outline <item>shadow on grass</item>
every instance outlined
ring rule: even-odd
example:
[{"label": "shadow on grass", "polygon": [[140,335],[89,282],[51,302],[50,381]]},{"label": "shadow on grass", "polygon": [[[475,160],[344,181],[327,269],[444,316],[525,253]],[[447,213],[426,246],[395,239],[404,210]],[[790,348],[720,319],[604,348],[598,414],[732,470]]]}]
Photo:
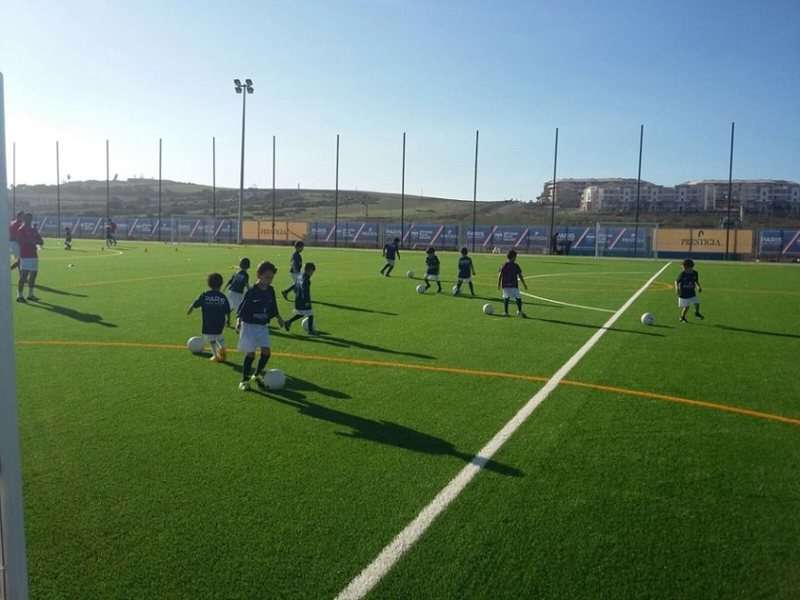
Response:
[{"label": "shadow on grass", "polygon": [[37,291],[41,290],[50,293],[60,295],[76,297],[85,298],[89,296],[83,294],[75,293],[57,289],[49,287],[44,285],[36,284],[36,289]]},{"label": "shadow on grass", "polygon": [[309,400],[303,391],[315,392],[334,398],[350,398],[341,391],[322,388],[311,382],[288,376],[286,386],[283,390],[269,391],[253,391],[257,394],[296,409],[299,414],[350,428],[350,432],[335,432],[339,436],[391,446],[404,450],[438,456],[453,456],[466,463],[478,464],[490,471],[506,476],[521,477],[525,474],[518,469],[492,460],[486,460],[458,450],[452,443],[446,440],[391,421],[368,419],[315,403]]},{"label": "shadow on grass", "polygon": [[[604,329],[608,331],[615,332],[628,333],[656,337],[665,337],[664,334],[658,333],[654,333],[643,331],[624,329],[613,327],[605,327],[582,323],[573,322],[555,319],[550,319],[528,315],[526,318],[518,320],[529,321],[537,321],[583,328],[586,328],[594,330]],[[506,318],[504,315],[496,313],[490,316],[502,318]],[[517,319],[519,317],[507,317]]]},{"label": "shadow on grass", "polygon": [[85,323],[100,325],[106,327],[116,328],[118,326],[112,323],[103,321],[103,316],[96,314],[86,313],[67,307],[46,302],[40,300],[34,301],[28,300],[26,304],[27,306],[39,309],[43,309],[53,313]]},{"label": "shadow on grass", "polygon": [[715,324],[713,327],[729,331],[744,333],[748,333],[760,335],[789,338],[794,339],[800,339],[800,335],[796,334],[779,332],[775,332],[729,326],[725,325]]},{"label": "shadow on grass", "polygon": [[338,304],[318,301],[314,301],[313,304],[342,310],[369,313],[390,316],[397,316],[397,313],[370,309],[359,307]]},{"label": "shadow on grass", "polygon": [[368,351],[430,360],[435,360],[435,356],[420,353],[400,351],[353,340],[333,336],[322,331],[317,331],[320,335],[316,337],[306,335],[304,331],[298,335],[294,335],[278,329],[270,329],[270,335],[307,343],[314,344],[328,345],[343,348],[356,348]]}]

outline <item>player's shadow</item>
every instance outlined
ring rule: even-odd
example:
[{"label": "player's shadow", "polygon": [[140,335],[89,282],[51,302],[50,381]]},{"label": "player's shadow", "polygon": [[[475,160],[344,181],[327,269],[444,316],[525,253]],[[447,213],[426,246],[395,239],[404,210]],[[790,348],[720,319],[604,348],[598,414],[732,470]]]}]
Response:
[{"label": "player's shadow", "polygon": [[593,330],[604,329],[611,332],[629,333],[654,337],[665,337],[664,334],[658,333],[610,327],[598,326],[584,323],[580,323],[554,319],[548,319],[540,317],[535,317],[529,316],[524,320],[531,321],[537,321],[570,326],[592,329]]},{"label": "player's shadow", "polygon": [[37,291],[40,290],[50,293],[54,294],[61,295],[84,298],[88,297],[87,295],[61,290],[38,284],[36,286]]},{"label": "player's shadow", "polygon": [[744,333],[748,333],[760,335],[789,338],[794,339],[800,339],[800,335],[796,334],[781,332],[776,332],[736,327],[718,324],[714,324],[713,327],[729,331]]},{"label": "player's shadow", "polygon": [[28,301],[26,305],[36,308],[41,309],[85,323],[101,325],[105,327],[116,328],[116,324],[104,321],[101,315],[89,313],[85,313],[68,307],[37,300],[38,301]]},{"label": "player's shadow", "polygon": [[341,310],[377,314],[389,316],[397,316],[397,313],[378,310],[374,310],[360,307],[338,304],[318,301],[313,301],[314,305],[324,306]]},{"label": "player's shadow", "polygon": [[322,331],[317,331],[320,335],[316,337],[308,336],[303,332],[295,335],[276,329],[271,329],[270,334],[276,336],[303,342],[315,344],[328,345],[343,348],[356,348],[373,352],[383,353],[429,360],[433,360],[437,358],[431,355],[413,352],[409,352],[391,349],[366,343],[334,336]]},{"label": "player's shadow", "polygon": [[[464,292],[462,287],[462,293],[458,296],[454,296],[457,298],[462,298],[472,300],[480,300],[490,302],[496,302],[502,305],[503,301],[503,298],[498,296],[496,297],[488,297],[476,295],[474,296]],[[524,306],[535,306],[547,308],[554,308],[563,309],[564,306],[556,304],[537,302],[528,299],[524,299]],[[514,302],[510,302],[509,307],[516,309],[516,305]]]},{"label": "player's shadow", "polygon": [[349,396],[339,391],[322,388],[302,379],[289,377],[285,389],[273,391],[257,391],[258,394],[296,409],[302,415],[347,427],[351,431],[335,433],[340,436],[392,446],[409,451],[441,456],[453,456],[466,463],[480,464],[488,470],[506,476],[520,477],[525,475],[519,469],[494,461],[476,457],[472,454],[460,451],[449,441],[391,421],[369,419],[351,414],[312,402],[302,391],[312,391],[335,398],[349,398]]}]

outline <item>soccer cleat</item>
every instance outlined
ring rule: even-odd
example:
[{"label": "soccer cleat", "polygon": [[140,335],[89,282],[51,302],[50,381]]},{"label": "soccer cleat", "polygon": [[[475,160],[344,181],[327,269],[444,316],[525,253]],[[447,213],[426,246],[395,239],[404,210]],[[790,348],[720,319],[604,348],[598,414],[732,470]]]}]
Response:
[{"label": "soccer cleat", "polygon": [[248,381],[243,381],[239,383],[238,388],[240,392],[248,391],[250,390],[250,386]]},{"label": "soccer cleat", "polygon": [[19,303],[26,303],[26,299],[21,296],[19,296],[16,301]]},{"label": "soccer cleat", "polygon": [[220,361],[218,356],[216,355],[214,355],[209,358],[210,362],[218,363],[223,361]]},{"label": "soccer cleat", "polygon": [[250,382],[255,384],[259,389],[264,390],[268,389],[263,379],[263,376],[255,374],[250,377]]},{"label": "soccer cleat", "polygon": [[219,360],[219,362],[224,362],[226,359],[226,352],[225,348],[220,348],[220,349],[217,354],[217,356]]},{"label": "soccer cleat", "polygon": [[704,316],[700,313],[699,312],[695,314],[695,317],[700,320],[704,320]]},{"label": "soccer cleat", "polygon": [[39,299],[39,298],[33,295],[29,295],[27,298],[27,300],[32,301],[38,301]]},{"label": "soccer cleat", "polygon": [[682,323],[688,323],[688,320],[684,317],[682,317],[678,320]]}]

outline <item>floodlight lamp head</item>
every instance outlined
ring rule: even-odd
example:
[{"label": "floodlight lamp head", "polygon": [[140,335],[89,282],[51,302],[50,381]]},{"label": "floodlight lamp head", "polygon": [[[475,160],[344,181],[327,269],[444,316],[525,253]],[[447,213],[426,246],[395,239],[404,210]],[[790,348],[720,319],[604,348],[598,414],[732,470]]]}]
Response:
[{"label": "floodlight lamp head", "polygon": [[243,89],[242,87],[237,87],[236,86],[235,91],[237,94],[241,94]]},{"label": "floodlight lamp head", "polygon": [[250,86],[249,85],[246,89],[249,94],[252,94],[254,92],[254,88]]},{"label": "floodlight lamp head", "polygon": [[245,83],[248,87],[252,87],[253,83],[253,81],[252,80],[248,78],[249,79],[245,79]]},{"label": "floodlight lamp head", "polygon": [[234,79],[233,81],[236,87],[241,87],[241,80],[239,79]]}]

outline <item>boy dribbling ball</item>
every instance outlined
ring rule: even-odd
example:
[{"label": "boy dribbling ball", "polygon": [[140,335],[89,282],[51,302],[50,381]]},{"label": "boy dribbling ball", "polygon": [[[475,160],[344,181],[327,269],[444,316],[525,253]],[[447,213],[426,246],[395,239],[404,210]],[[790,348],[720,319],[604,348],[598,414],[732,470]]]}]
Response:
[{"label": "boy dribbling ball", "polygon": [[312,336],[317,336],[318,334],[314,328],[314,320],[310,290],[311,284],[311,278],[315,272],[316,268],[314,264],[310,262],[305,265],[303,275],[295,290],[295,302],[294,315],[284,323],[285,330],[289,333],[292,323],[304,317],[308,317],[308,333]]},{"label": "boy dribbling ball", "polygon": [[429,247],[426,251],[427,256],[426,259],[426,275],[424,276],[425,288],[426,292],[431,286],[430,281],[435,281],[437,285],[437,293],[441,293],[442,289],[440,279],[440,262],[438,257],[436,256],[434,247]]},{"label": "boy dribbling ball", "polygon": [[675,282],[675,287],[678,298],[678,303],[680,310],[680,322],[684,323],[688,322],[686,317],[690,306],[695,306],[695,317],[701,320],[705,318],[700,312],[700,303],[696,293],[703,292],[699,282],[699,276],[698,272],[694,270],[694,263],[692,259],[687,259],[683,261],[683,270],[679,275]]},{"label": "boy dribbling ball", "polygon": [[[239,386],[239,391],[248,391],[252,382],[264,391],[267,387],[262,379],[271,354],[271,346],[268,322],[275,317],[282,328],[285,324],[279,313],[275,292],[271,284],[277,271],[273,263],[266,261],[259,264],[257,271],[257,283],[247,291],[239,307],[237,322],[237,329],[240,334],[238,349],[245,354],[242,372],[242,380]],[[260,357],[254,374],[252,370],[256,352],[260,348]]]},{"label": "boy dribbling ball", "polygon": [[502,289],[504,304],[504,316],[508,317],[509,300],[512,298],[517,302],[517,317],[528,318],[522,309],[522,302],[518,285],[520,280],[527,291],[528,287],[524,280],[521,268],[516,262],[517,252],[511,249],[507,254],[507,261],[501,268],[499,272],[498,283],[498,289]]},{"label": "boy dribbling ball", "polygon": [[304,242],[298,240],[294,244],[295,251],[292,255],[290,265],[290,277],[292,280],[292,284],[281,292],[284,299],[288,301],[288,292],[295,291],[295,287],[302,275],[302,267],[303,263],[301,254],[304,249]]},{"label": "boy dribbling ball", "polygon": [[456,288],[456,295],[459,295],[461,291],[461,287],[464,282],[468,283],[470,291],[472,296],[475,296],[475,293],[472,278],[476,274],[472,260],[468,255],[468,249],[464,246],[461,250],[461,256],[458,262],[458,278]]},{"label": "boy dribbling ball", "polygon": [[202,333],[205,341],[209,343],[212,353],[211,362],[224,362],[226,357],[223,332],[231,310],[227,297],[220,291],[223,281],[222,275],[218,273],[213,273],[208,276],[207,281],[209,289],[201,294],[188,309],[187,315],[191,315],[194,309],[200,308],[202,313]]}]

